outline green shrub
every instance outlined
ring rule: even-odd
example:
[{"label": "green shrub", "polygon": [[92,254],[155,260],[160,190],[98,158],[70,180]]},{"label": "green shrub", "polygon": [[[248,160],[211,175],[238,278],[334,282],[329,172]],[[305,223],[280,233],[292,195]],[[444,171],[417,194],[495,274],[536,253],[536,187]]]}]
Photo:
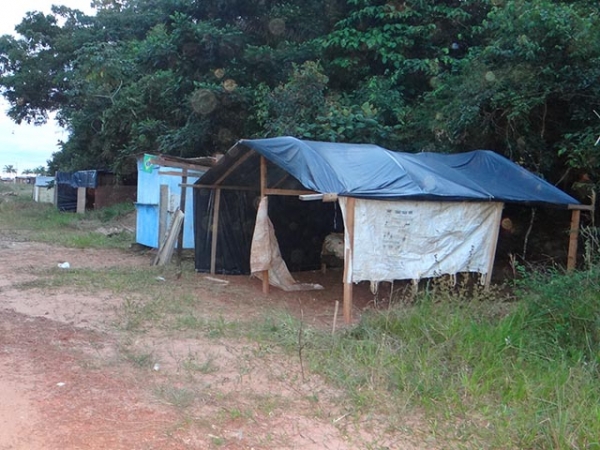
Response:
[{"label": "green shrub", "polygon": [[403,421],[407,414],[424,413],[433,426],[429,432],[460,448],[520,448],[541,449],[600,448],[600,383],[598,379],[598,361],[590,357],[597,348],[598,272],[563,274],[554,272],[544,275],[526,275],[520,298],[516,300],[493,292],[484,295],[472,291],[468,294],[455,286],[427,288],[411,305],[397,304],[384,311],[371,311],[364,313],[359,323],[332,336],[328,332],[308,329],[294,318],[269,318],[261,333],[291,350],[297,358],[301,353],[313,371],[323,374],[347,391],[356,409],[387,417],[390,429]]},{"label": "green shrub", "polygon": [[592,266],[589,270],[564,274],[555,271],[549,274],[532,274],[524,281],[521,297],[526,307],[526,320],[528,329],[542,339],[549,350],[576,360],[583,360],[600,364],[600,267]]},{"label": "green shrub", "polygon": [[135,205],[131,202],[126,202],[124,203],[120,203],[106,207],[96,210],[91,211],[87,213],[90,219],[95,219],[99,220],[104,223],[116,220],[129,214],[135,211]]}]

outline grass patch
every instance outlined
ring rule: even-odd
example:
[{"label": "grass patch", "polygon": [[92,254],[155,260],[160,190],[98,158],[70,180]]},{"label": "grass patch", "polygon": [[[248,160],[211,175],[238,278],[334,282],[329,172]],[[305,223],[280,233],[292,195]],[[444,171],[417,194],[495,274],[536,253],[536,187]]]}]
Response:
[{"label": "grass patch", "polygon": [[122,219],[135,211],[135,205],[131,202],[124,202],[105,207],[100,209],[87,212],[87,220],[97,220],[103,223],[107,223],[117,221]]},{"label": "grass patch", "polygon": [[155,362],[155,357],[152,351],[142,351],[134,350],[127,346],[120,347],[120,353],[124,360],[134,365],[135,367],[143,369],[149,369],[153,367]]},{"label": "grass patch", "polygon": [[22,289],[35,288],[51,289],[68,287],[74,290],[85,292],[109,291],[119,294],[152,292],[151,293],[167,292],[173,288],[156,279],[164,274],[169,268],[149,267],[123,267],[93,268],[79,268],[61,269],[57,267],[47,268],[31,268],[31,273],[38,276],[38,280],[16,284],[15,286]]},{"label": "grass patch", "polygon": [[183,409],[191,407],[194,403],[197,397],[197,393],[193,390],[188,388],[178,387],[170,385],[163,385],[155,388],[155,394],[163,401],[168,404],[177,408]]},{"label": "grass patch", "polygon": [[[13,284],[15,288],[24,290],[39,289],[48,292],[67,289],[76,292],[87,293],[110,292],[124,299],[117,311],[118,322],[117,326],[123,330],[141,332],[152,327],[156,327],[172,332],[200,332],[211,338],[238,337],[242,335],[246,326],[239,322],[226,320],[222,315],[208,316],[202,308],[202,302],[192,290],[193,284],[187,283],[172,283],[180,269],[170,265],[161,267],[155,266],[129,267],[81,268],[61,269],[57,267],[47,268],[31,268],[30,273],[36,275],[36,279]],[[184,261],[181,271],[193,273],[192,261]],[[211,286],[207,286],[202,293],[210,295]]]},{"label": "grass patch", "polygon": [[200,361],[197,354],[189,354],[181,363],[181,367],[186,371],[190,373],[195,373],[208,374],[215,373],[219,371],[219,367],[215,360],[217,359],[214,355],[208,354],[204,360]]},{"label": "grass patch", "polygon": [[496,448],[600,448],[600,383],[598,379],[598,344],[596,340],[600,310],[600,296],[594,276],[589,274],[555,275],[545,282],[531,278],[532,283],[521,293],[523,301],[510,303],[493,296],[468,298],[454,290],[430,290],[420,295],[414,306],[399,305],[388,310],[366,314],[358,325],[332,337],[329,333],[308,329],[292,317],[271,317],[261,325],[258,338],[271,340],[287,348],[297,357],[301,332],[302,354],[311,369],[326,376],[349,393],[355,407],[361,411],[388,416],[390,430],[408,414],[422,410],[432,425],[431,431],[458,446]]},{"label": "grass patch", "polygon": [[10,195],[0,195],[0,228],[3,233],[10,233],[21,239],[48,243],[77,248],[127,248],[134,240],[134,234],[127,230],[109,236],[97,231],[101,227],[110,221],[114,221],[120,219],[134,211],[134,205],[130,202],[80,214],[68,212],[61,212],[51,204],[32,202],[32,187],[28,185],[1,185],[0,194],[10,193]]}]

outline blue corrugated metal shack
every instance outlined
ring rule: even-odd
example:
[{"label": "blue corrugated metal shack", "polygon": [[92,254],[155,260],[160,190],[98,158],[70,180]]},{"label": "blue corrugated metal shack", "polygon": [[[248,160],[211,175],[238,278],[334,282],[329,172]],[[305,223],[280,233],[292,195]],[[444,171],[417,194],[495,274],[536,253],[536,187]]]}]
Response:
[{"label": "blue corrugated metal shack", "polygon": [[194,183],[216,160],[212,158],[180,158],[163,155],[146,155],[139,156],[137,160],[138,176],[136,208],[137,212],[136,227],[136,243],[153,248],[159,248],[161,239],[169,229],[173,215],[179,208],[185,213],[183,225],[183,239],[182,248],[187,249],[194,249],[194,242],[193,195],[190,188],[184,185]]}]

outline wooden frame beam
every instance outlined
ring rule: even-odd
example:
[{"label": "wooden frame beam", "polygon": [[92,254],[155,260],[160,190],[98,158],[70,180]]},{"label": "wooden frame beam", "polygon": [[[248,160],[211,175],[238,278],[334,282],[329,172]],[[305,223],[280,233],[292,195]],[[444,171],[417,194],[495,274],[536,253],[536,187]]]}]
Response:
[{"label": "wooden frame beam", "polygon": [[595,209],[595,205],[591,204],[593,205],[569,205],[568,208],[570,210],[591,211],[594,211]]},{"label": "wooden frame beam", "polygon": [[177,263],[181,268],[184,243],[184,230],[185,216],[186,212],[185,209],[187,189],[183,185],[187,184],[188,174],[188,169],[183,169],[181,174],[182,180],[182,186],[180,188],[180,203],[179,208],[182,213],[184,213],[184,220],[178,234],[177,241]]},{"label": "wooden frame beam", "polygon": [[160,249],[165,239],[167,231],[168,214],[169,190],[169,186],[164,184],[160,184],[159,203],[159,220],[158,239],[157,248]]},{"label": "wooden frame beam", "polygon": [[224,190],[233,190],[250,191],[254,191],[259,192],[260,188],[256,187],[244,186],[227,186],[217,185],[195,184],[180,184],[184,187],[189,187],[195,189],[208,189],[217,190],[215,189]]},{"label": "wooden frame beam", "polygon": [[590,211],[593,215],[595,211],[595,193],[592,197],[592,204],[588,205],[569,205],[568,209],[572,211],[569,235],[569,243],[567,259],[567,271],[572,271],[576,268],[577,262],[577,256],[579,236],[581,215],[581,211]]},{"label": "wooden frame beam", "polygon": [[252,156],[255,152],[251,150],[249,150],[246,154],[239,158],[220,178],[216,180],[214,184],[217,185],[219,184],[226,178],[236,169],[243,163]]},{"label": "wooden frame beam", "polygon": [[279,189],[267,188],[265,186],[263,193],[264,191],[264,195],[269,195],[292,196],[298,196],[307,194],[311,194],[315,193],[314,191],[306,190],[283,189]]},{"label": "wooden frame beam", "polygon": [[345,225],[349,247],[345,249],[343,283],[343,309],[344,321],[346,324],[350,324],[352,320],[353,294],[352,271],[352,264],[354,249],[354,235],[355,213],[355,198],[349,196],[346,203],[346,216],[347,222]]},{"label": "wooden frame beam", "polygon": [[[159,170],[159,175],[174,176],[182,176],[182,172],[170,171],[163,171]],[[188,176],[200,176],[205,172],[196,170],[183,169],[183,171],[188,173]]]},{"label": "wooden frame beam", "polygon": [[165,167],[185,169],[189,170],[198,171],[208,171],[212,166],[202,164],[198,164],[175,161],[166,159],[157,156],[151,158],[150,161],[153,164]]},{"label": "wooden frame beam", "polygon": [[567,270],[571,271],[575,269],[577,260],[577,253],[579,234],[581,211],[580,209],[573,209],[572,214],[569,235],[569,244],[567,260]]},{"label": "wooden frame beam", "polygon": [[320,194],[316,193],[317,194],[303,194],[299,195],[299,200],[304,201],[316,201],[321,200],[322,202],[324,194]]},{"label": "wooden frame beam", "polygon": [[77,190],[77,195],[76,212],[79,214],[83,214],[85,213],[86,201],[86,193],[87,189],[84,187],[78,187]]},{"label": "wooden frame beam", "polygon": [[289,173],[286,172],[283,177],[282,177],[274,183],[272,187],[275,188],[276,188],[282,184],[285,180],[289,178]]},{"label": "wooden frame beam", "polygon": [[328,193],[320,194],[317,193],[313,194],[305,194],[299,195],[299,199],[302,201],[313,201],[320,200],[323,202],[334,202],[338,200],[338,195],[334,193]]},{"label": "wooden frame beam", "polygon": [[211,251],[210,268],[210,272],[213,276],[216,272],[216,257],[218,241],[219,218],[220,212],[220,204],[221,190],[219,189],[214,190],[215,200],[213,211],[212,232]]},{"label": "wooden frame beam", "polygon": [[504,205],[503,205],[496,210],[496,216],[494,219],[494,225],[493,236],[491,241],[491,245],[490,258],[488,261],[487,272],[485,279],[485,288],[487,291],[490,287],[492,276],[497,246],[501,224],[502,213]]},{"label": "wooden frame beam", "polygon": [[[267,193],[267,162],[265,158],[261,154],[260,159],[260,183],[261,201],[266,197]],[[262,270],[262,290],[264,294],[269,294],[270,287],[269,286],[269,274],[268,270]]]}]

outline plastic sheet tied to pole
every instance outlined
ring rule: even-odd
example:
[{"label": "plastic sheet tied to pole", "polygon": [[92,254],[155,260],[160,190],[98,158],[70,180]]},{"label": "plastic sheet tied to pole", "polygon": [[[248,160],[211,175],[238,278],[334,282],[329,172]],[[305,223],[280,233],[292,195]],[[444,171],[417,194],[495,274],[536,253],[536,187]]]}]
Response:
[{"label": "plastic sheet tied to pole", "polygon": [[[352,259],[350,281],[355,282],[367,280],[376,282],[407,279],[416,280],[448,274],[453,275],[463,272],[471,272],[486,275],[490,270],[496,247],[493,230],[499,226],[503,203],[491,202],[380,201],[356,199],[354,224],[354,248],[350,250]],[[346,221],[346,198],[340,198],[341,208]]]},{"label": "plastic sheet tied to pole", "polygon": [[315,290],[324,289],[320,284],[299,283],[293,278],[281,256],[278,243],[274,231],[273,226],[268,216],[268,197],[263,197],[260,202],[257,213],[256,223],[251,248],[250,263],[252,275],[262,280],[261,272],[268,271],[269,283],[274,286],[286,291],[309,290]]}]

